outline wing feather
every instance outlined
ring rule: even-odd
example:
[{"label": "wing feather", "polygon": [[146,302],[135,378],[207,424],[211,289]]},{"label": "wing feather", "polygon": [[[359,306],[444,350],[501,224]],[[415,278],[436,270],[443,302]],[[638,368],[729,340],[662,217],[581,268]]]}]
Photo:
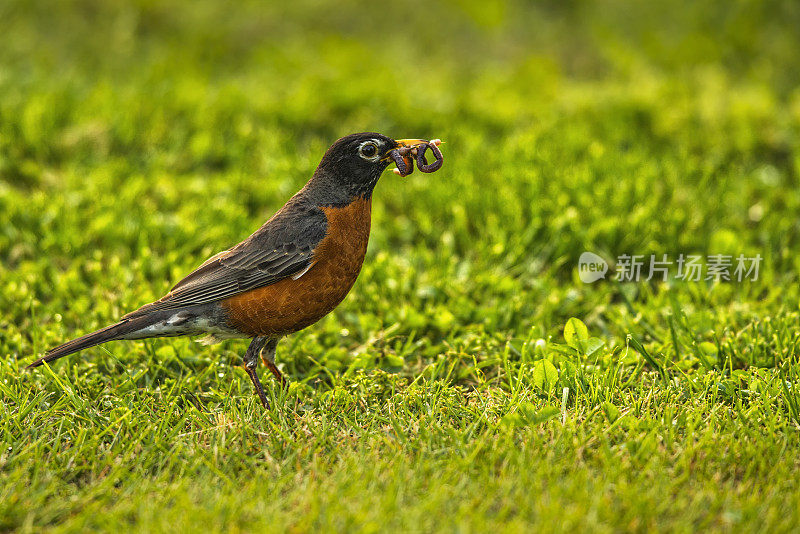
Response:
[{"label": "wing feather", "polygon": [[176,284],[164,297],[125,316],[127,318],[134,317],[158,310],[176,309],[219,301],[253,289],[272,284],[310,268],[314,260],[314,250],[325,235],[327,228],[327,220],[322,210],[314,207],[295,206],[290,210],[291,200],[285,207],[246,240],[229,250],[218,253],[207,260],[199,267]]}]

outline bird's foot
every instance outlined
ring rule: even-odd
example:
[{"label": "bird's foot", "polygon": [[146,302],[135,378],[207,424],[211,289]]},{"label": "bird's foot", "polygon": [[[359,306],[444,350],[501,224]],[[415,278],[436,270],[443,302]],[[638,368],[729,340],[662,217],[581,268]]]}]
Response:
[{"label": "bird's foot", "polygon": [[280,383],[282,387],[286,387],[288,385],[288,381],[285,378],[281,372],[273,362],[272,362],[262,356],[262,360],[265,365],[274,376]]},{"label": "bird's foot", "polygon": [[267,338],[262,338],[258,337],[253,339],[246,352],[244,358],[244,367],[253,384],[257,394],[264,408],[269,409],[269,403],[263,387],[258,377],[257,370],[258,359],[262,349],[267,342]]},{"label": "bird's foot", "polygon": [[252,366],[245,365],[245,369],[247,373],[251,379],[255,388],[257,394],[264,408],[269,409],[269,401],[268,401],[263,387],[258,377],[255,366],[251,367]]}]

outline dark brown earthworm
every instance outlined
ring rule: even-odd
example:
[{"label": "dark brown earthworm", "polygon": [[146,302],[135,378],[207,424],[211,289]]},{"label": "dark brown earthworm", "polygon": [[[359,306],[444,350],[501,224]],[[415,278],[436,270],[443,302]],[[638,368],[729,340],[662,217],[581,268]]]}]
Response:
[{"label": "dark brown earthworm", "polygon": [[[443,163],[443,157],[437,145],[432,143],[425,143],[417,146],[417,156],[416,160],[417,166],[421,172],[430,173],[434,172],[439,169],[440,169]],[[429,148],[436,159],[433,163],[429,164],[428,163],[425,157],[425,153]]]},{"label": "dark brown earthworm", "polygon": [[395,163],[399,171],[401,176],[407,176],[413,172],[413,162],[410,161],[410,164],[406,165],[406,153],[411,150],[405,150],[406,147],[404,147],[400,149],[395,149],[390,152],[391,157]]},{"label": "dark brown earthworm", "polygon": [[[443,163],[443,156],[438,146],[439,140],[432,142],[424,142],[414,146],[405,146],[392,150],[389,154],[397,167],[396,171],[402,176],[407,176],[413,173],[415,160],[420,171],[428,173],[434,172],[441,168]],[[429,148],[436,159],[433,163],[428,164],[425,154]]]}]

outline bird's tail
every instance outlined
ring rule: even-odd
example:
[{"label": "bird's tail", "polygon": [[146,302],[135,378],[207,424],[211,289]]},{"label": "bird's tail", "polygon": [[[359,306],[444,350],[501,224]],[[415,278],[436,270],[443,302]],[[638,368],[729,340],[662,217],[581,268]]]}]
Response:
[{"label": "bird's tail", "polygon": [[65,343],[47,351],[44,356],[27,366],[28,369],[40,366],[46,362],[51,362],[55,360],[93,346],[117,339],[122,339],[127,335],[140,329],[149,323],[145,317],[130,319],[124,319],[119,322]]}]

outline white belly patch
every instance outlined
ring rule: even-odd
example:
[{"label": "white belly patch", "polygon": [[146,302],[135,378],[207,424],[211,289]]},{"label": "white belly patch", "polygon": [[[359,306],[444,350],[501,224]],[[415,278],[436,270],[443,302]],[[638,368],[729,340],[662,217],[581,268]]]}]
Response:
[{"label": "white belly patch", "polygon": [[179,311],[163,320],[150,325],[125,335],[123,339],[141,339],[155,337],[165,337],[188,336],[207,334],[218,341],[234,338],[246,337],[235,330],[204,317],[199,317],[183,311]]}]

